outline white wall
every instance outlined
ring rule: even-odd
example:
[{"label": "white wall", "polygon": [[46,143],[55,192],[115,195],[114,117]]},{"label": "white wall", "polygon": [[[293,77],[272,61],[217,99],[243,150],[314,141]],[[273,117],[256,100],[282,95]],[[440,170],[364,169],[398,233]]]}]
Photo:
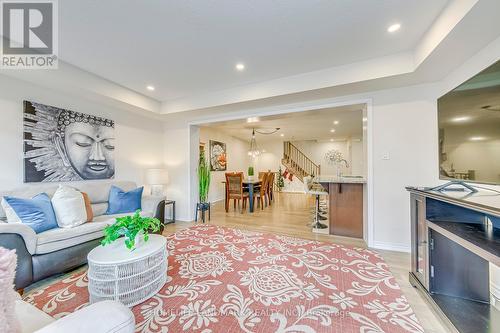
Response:
[{"label": "white wall", "polygon": [[136,181],[139,185],[144,183],[144,171],[148,168],[161,166],[163,162],[163,128],[157,121],[123,110],[106,106],[90,101],[65,94],[16,79],[0,75],[0,122],[3,126],[0,132],[0,155],[2,159],[0,166],[0,189],[7,189],[22,185],[23,178],[23,100],[35,101],[45,104],[109,118],[115,121],[116,146],[115,153],[115,179]]},{"label": "white wall", "polygon": [[[346,140],[330,142],[330,141],[319,141],[314,140],[300,141],[293,141],[292,143],[311,159],[312,161],[321,166],[321,175],[336,175],[336,167],[325,160],[325,154],[330,150],[334,149],[341,152],[348,163],[347,169],[344,164],[341,164],[342,173],[346,175],[364,175],[363,170],[364,159],[363,154],[363,143],[358,139],[356,140]],[[354,169],[357,172],[353,172]]]},{"label": "white wall", "polygon": [[222,181],[225,181],[225,172],[243,172],[246,176],[249,165],[250,166],[254,164],[248,154],[249,143],[240,139],[234,137],[222,132],[216,128],[208,127],[200,127],[199,134],[200,142],[205,143],[205,151],[207,158],[209,155],[209,141],[212,140],[218,141],[226,143],[227,167],[227,171],[211,171],[211,182],[209,192],[209,201],[212,202],[223,200],[225,195],[225,187]]}]

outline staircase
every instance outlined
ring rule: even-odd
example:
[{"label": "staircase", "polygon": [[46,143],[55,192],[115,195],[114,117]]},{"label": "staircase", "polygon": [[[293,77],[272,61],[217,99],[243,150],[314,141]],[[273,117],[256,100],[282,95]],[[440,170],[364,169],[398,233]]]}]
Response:
[{"label": "staircase", "polygon": [[285,167],[299,179],[302,181],[304,177],[311,176],[315,176],[320,174],[320,165],[315,164],[311,159],[289,141],[284,141],[284,149],[282,163]]}]

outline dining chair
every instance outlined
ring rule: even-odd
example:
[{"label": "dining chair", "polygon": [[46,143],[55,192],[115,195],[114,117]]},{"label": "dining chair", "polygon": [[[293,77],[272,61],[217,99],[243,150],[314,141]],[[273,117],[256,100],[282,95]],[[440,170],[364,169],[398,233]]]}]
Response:
[{"label": "dining chair", "polygon": [[226,212],[230,211],[229,210],[229,202],[232,198],[234,201],[234,208],[236,211],[236,203],[238,200],[238,206],[240,206],[240,200],[243,201],[241,210],[242,214],[246,207],[246,202],[249,197],[249,193],[244,191],[243,184],[243,172],[235,172],[233,173],[225,173],[226,183]]},{"label": "dining chair", "polygon": [[260,205],[260,206],[263,211],[265,202],[267,206],[267,197],[266,199],[267,194],[267,190],[269,179],[268,173],[264,173],[264,174],[261,180],[262,182],[260,187],[258,191],[254,192],[254,198],[252,198],[253,201],[256,197],[257,199],[258,205]]},{"label": "dining chair", "polygon": [[269,205],[271,205],[273,200],[274,200],[274,187],[275,173],[269,170],[268,175],[269,179],[268,181],[267,194],[269,201]]},{"label": "dining chair", "polygon": [[261,180],[262,180],[263,176],[267,173],[265,172],[259,172],[258,175],[258,179]]}]

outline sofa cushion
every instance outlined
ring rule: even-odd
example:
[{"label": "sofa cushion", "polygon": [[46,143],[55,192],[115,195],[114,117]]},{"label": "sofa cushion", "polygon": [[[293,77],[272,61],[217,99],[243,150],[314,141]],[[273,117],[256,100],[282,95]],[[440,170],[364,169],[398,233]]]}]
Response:
[{"label": "sofa cushion", "polygon": [[19,299],[16,302],[15,307],[16,315],[19,320],[21,328],[21,333],[32,333],[54,322],[56,320],[44,312],[32,305]]},{"label": "sofa cushion", "polygon": [[104,215],[106,212],[108,208],[108,204],[106,203],[95,203],[91,204],[92,209],[94,218],[92,219],[94,220],[96,216]]},{"label": "sofa cushion", "polygon": [[4,211],[6,216],[6,220],[5,221],[1,220],[4,222],[13,223],[22,223],[22,222],[19,217],[14,210],[7,202],[4,197],[3,197],[1,201],[1,205]]},{"label": "sofa cushion", "polygon": [[62,228],[72,228],[87,222],[87,213],[84,198],[81,192],[69,186],[60,185],[51,200],[57,220],[58,226]]},{"label": "sofa cushion", "polygon": [[48,253],[69,247],[80,244],[85,242],[103,237],[103,233],[102,230],[110,223],[102,222],[95,222],[91,223],[87,223],[71,228],[57,228],[43,232],[37,235],[37,242],[35,254],[43,254]]},{"label": "sofa cushion", "polygon": [[[100,223],[104,222],[105,223],[109,225],[110,225],[116,222],[116,218],[132,215],[134,214],[132,213],[123,213],[119,214],[107,215],[102,215],[94,217],[93,223],[95,222]],[[153,217],[153,212],[148,211],[146,212],[142,211],[141,210],[140,215],[144,217]]]},{"label": "sofa cushion", "polygon": [[28,199],[6,196],[4,198],[7,203],[14,211],[23,224],[27,225],[33,229],[37,233],[39,233],[57,227],[57,223],[53,208],[48,194],[42,193],[33,197],[32,199]]},{"label": "sofa cushion", "polygon": [[[126,191],[136,188],[138,186],[133,182],[128,181],[100,180],[94,180],[90,181],[87,180],[83,181],[78,181],[66,183],[68,185],[88,194],[92,204],[101,203],[105,203],[108,201],[108,197],[111,186],[114,185]],[[21,186],[15,189],[6,191],[4,190],[0,191],[0,197],[7,196],[13,196],[21,198],[30,198],[39,193],[47,193],[51,198],[60,184],[56,183],[29,183]],[[0,207],[0,219],[5,219],[5,211]]]},{"label": "sofa cushion", "polygon": [[86,214],[86,222],[89,222],[93,220],[93,214],[92,205],[90,201],[90,199],[87,193],[83,192],[81,192],[81,193],[83,197],[85,206]]},{"label": "sofa cushion", "polygon": [[106,214],[110,215],[114,214],[127,213],[132,213],[141,208],[142,195],[143,191],[143,186],[129,191],[125,191],[115,186],[111,186],[109,194],[108,207]]}]

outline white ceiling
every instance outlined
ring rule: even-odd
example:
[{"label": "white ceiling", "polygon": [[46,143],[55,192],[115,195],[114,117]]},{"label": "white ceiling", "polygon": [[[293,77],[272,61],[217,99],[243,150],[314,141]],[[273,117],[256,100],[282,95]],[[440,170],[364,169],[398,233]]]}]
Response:
[{"label": "white ceiling", "polygon": [[[331,97],[440,81],[482,50],[493,50],[500,41],[500,26],[497,15],[500,10],[500,1],[494,0],[214,0],[207,1],[161,0],[135,1],[131,0],[59,0],[59,69],[47,71],[20,71],[0,70],[0,74],[54,89],[68,95],[86,98],[114,107],[135,112],[169,123],[185,123],[186,119],[212,119],[218,114],[297,101]],[[401,31],[390,35],[385,29],[394,22],[402,23]],[[233,68],[238,61],[246,63],[245,72],[238,72]],[[157,89],[152,93],[145,88],[153,84]]]},{"label": "white ceiling", "polygon": [[[317,70],[344,65],[413,50],[449,0],[354,0],[350,1],[328,0],[296,0],[280,1],[258,0],[245,1],[239,0],[191,1],[180,0],[154,1],[113,0],[101,1],[59,0],[59,39],[60,59],[123,86],[161,101],[175,100]],[[386,32],[387,27],[396,21],[402,24],[401,31],[392,35]],[[236,62],[244,62],[247,69],[243,72],[234,71]],[[148,83],[157,87],[153,93],[145,89]]]},{"label": "white ceiling", "polygon": [[[257,142],[315,140],[344,140],[350,138],[361,139],[363,136],[363,126],[367,124],[363,120],[363,110],[365,106],[362,104],[351,105],[304,112],[283,114],[258,118],[258,122],[248,123],[246,119],[241,119],[222,122],[214,122],[203,126],[216,129],[234,137],[250,142],[253,127],[260,132],[269,133],[276,128],[281,128],[276,133],[268,135],[256,134]],[[330,132],[331,128],[335,130],[335,133]],[[338,120],[338,124],[333,123]],[[283,138],[280,134],[284,134]]]}]

